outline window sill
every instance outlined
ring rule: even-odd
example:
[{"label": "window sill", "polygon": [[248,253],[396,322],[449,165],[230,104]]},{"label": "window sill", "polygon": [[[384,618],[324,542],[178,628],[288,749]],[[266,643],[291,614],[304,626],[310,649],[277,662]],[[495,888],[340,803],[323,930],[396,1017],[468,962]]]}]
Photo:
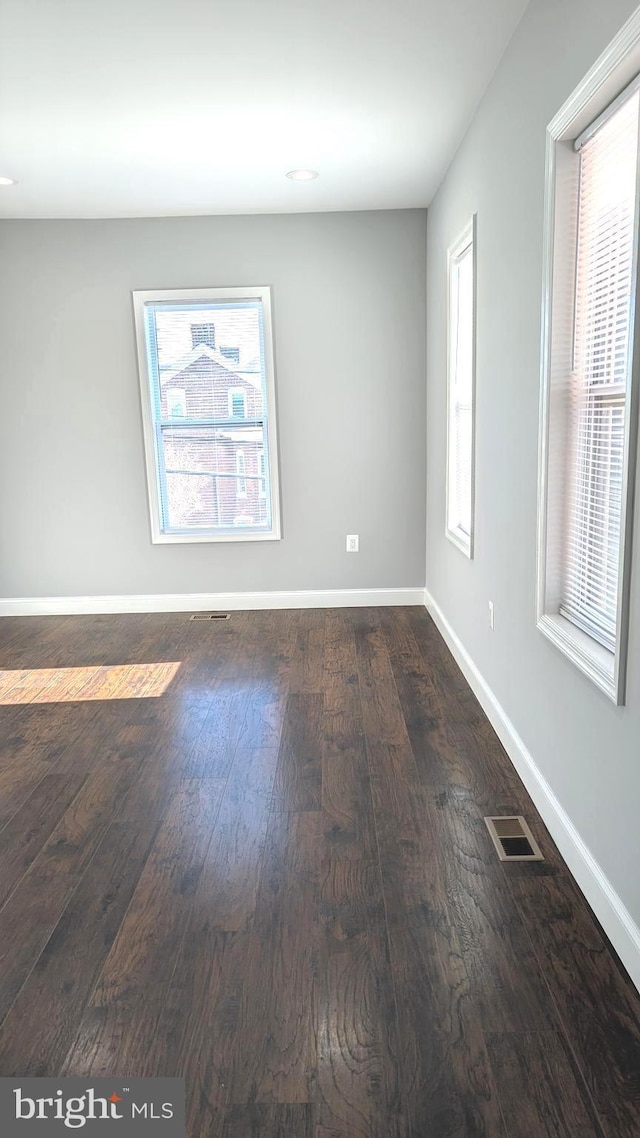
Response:
[{"label": "window sill", "polygon": [[445,531],[446,537],[471,560],[473,556],[473,546],[472,537],[466,534],[461,530],[452,530],[447,527]]},{"label": "window sill", "polygon": [[196,533],[173,533],[153,532],[152,537],[152,544],[180,544],[203,543],[259,541],[273,541],[280,540],[280,533],[275,531],[267,532],[232,532],[214,533],[210,532]]},{"label": "window sill", "polygon": [[557,614],[544,614],[538,622],[537,628],[602,691],[617,705],[622,704],[616,672],[616,656],[565,618]]}]

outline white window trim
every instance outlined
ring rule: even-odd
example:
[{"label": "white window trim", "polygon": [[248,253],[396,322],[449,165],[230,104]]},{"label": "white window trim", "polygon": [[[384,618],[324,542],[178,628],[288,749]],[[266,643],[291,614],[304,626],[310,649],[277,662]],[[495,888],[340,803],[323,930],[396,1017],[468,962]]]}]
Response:
[{"label": "white window trim", "polygon": [[[475,449],[476,427],[476,320],[477,298],[477,214],[474,213],[464,230],[449,248],[447,254],[447,322],[446,326],[447,344],[446,440],[446,464],[445,481],[446,489],[445,512],[445,533],[447,538],[471,560],[474,556],[475,535]],[[452,266],[457,258],[471,242],[472,247],[473,269],[473,332],[472,345],[471,472],[471,490],[470,531],[468,535],[460,528],[450,529],[449,523],[450,475],[450,420],[452,379],[451,338],[451,298]]]},{"label": "white window trim", "polygon": [[[281,540],[280,501],[272,320],[271,309],[271,289],[267,286],[248,286],[246,287],[134,291],[132,295],[136,330],[148,499],[151,525],[151,539],[153,544],[179,544]],[[266,384],[266,411],[268,427],[268,465],[271,494],[271,530],[261,532],[212,532],[176,534],[162,532],[161,523],[162,514],[158,482],[158,452],[151,403],[151,390],[147,367],[145,320],[145,304],[155,302],[200,304],[204,300],[220,301],[229,300],[261,300],[263,308],[263,329]]]},{"label": "white window trim", "polygon": [[[558,206],[558,182],[571,176],[571,164],[578,161],[572,143],[640,72],[640,13],[637,9],[547,127],[544,224],[538,498],[537,571],[537,627],[578,668],[617,705],[624,705],[628,641],[633,507],[638,431],[638,375],[640,368],[640,324],[638,307],[640,291],[636,289],[635,310],[632,373],[627,393],[619,588],[616,650],[612,653],[560,614],[549,596],[549,578],[547,518],[550,493],[548,473],[552,362],[552,324],[554,260]],[[558,225],[559,232],[563,231],[561,220]]]},{"label": "white window trim", "polygon": [[238,416],[233,416],[233,397],[238,395],[242,396],[243,402],[243,414],[240,418],[246,418],[247,392],[242,387],[233,387],[228,390],[228,417],[231,419]]}]

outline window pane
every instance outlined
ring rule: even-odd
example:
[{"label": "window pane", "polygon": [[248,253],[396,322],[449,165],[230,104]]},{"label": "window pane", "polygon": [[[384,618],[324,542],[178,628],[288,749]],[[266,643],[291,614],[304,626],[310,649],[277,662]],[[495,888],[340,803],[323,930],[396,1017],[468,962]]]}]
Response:
[{"label": "window pane", "polygon": [[[264,392],[261,337],[261,309],[257,306],[210,306],[201,310],[192,305],[154,305],[150,307],[152,348],[155,339],[162,418],[170,418],[169,393],[177,388],[184,390],[185,418],[204,419],[236,417],[245,418],[261,418],[264,410]],[[219,352],[212,346],[221,340],[232,341],[236,345],[232,358]],[[194,324],[194,309],[199,321]]]},{"label": "window pane", "polygon": [[260,467],[260,454],[264,444],[263,428],[228,430],[213,428],[164,428],[162,432],[166,467],[166,511],[171,529],[245,527],[269,527],[268,499],[261,494]]},{"label": "window pane", "polygon": [[228,406],[228,412],[230,417],[243,419],[247,417],[247,395],[244,391],[238,390],[229,391]]},{"label": "window pane", "polygon": [[613,650],[616,642],[627,386],[629,369],[635,233],[639,94],[634,95],[586,142],[580,153],[580,172],[574,337],[574,369],[569,382],[570,407],[566,475],[566,507],[561,612]]},{"label": "window pane", "polygon": [[449,334],[449,397],[448,420],[448,510],[447,526],[450,533],[470,543],[472,524],[473,405],[474,329],[474,252],[471,234],[450,257]]},{"label": "window pane", "polygon": [[453,426],[456,467],[456,476],[454,480],[452,510],[452,515],[456,520],[456,525],[464,534],[469,535],[471,528],[471,469],[472,435],[472,404],[459,402],[455,405]]}]

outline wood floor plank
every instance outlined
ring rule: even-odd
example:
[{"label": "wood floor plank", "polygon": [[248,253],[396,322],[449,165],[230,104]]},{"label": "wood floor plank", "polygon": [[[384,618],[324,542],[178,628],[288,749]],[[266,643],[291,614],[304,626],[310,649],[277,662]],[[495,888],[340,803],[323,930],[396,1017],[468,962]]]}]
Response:
[{"label": "wood floor plank", "polygon": [[390,954],[401,1032],[401,1052],[399,1060],[403,1076],[403,1094],[411,1134],[437,1134],[445,1138],[465,1138],[470,1134],[491,1138],[506,1138],[497,1089],[490,1066],[481,1019],[473,999],[454,929],[434,928],[426,919],[421,923],[415,914],[411,925],[393,924],[390,929]]},{"label": "wood floor plank", "polygon": [[41,760],[45,757],[51,765],[89,721],[98,714],[98,707],[80,704],[52,706],[46,705],[24,705],[17,707],[0,707],[0,794],[13,786],[13,779],[17,770],[31,767],[37,754]]},{"label": "wood floor plank", "polygon": [[201,726],[189,755],[185,768],[185,777],[227,778],[233,763],[249,701],[248,691],[244,688],[238,689],[234,681],[219,683],[211,694]]},{"label": "wood floor plank", "polygon": [[245,991],[251,992],[255,952],[259,957],[260,946],[253,930],[241,933],[216,933],[211,931],[205,919],[183,944],[180,969],[174,976],[160,1028],[171,1049],[164,1061],[175,1064],[171,1068],[184,1077],[187,1090],[187,1124],[189,1131],[204,1130],[207,1116],[213,1133],[222,1109],[232,1101],[235,1069],[243,1071],[246,1063],[251,1063],[249,1039],[259,1038],[265,995],[262,989],[255,997],[255,1012],[251,1013],[243,999]]},{"label": "wood floor plank", "polygon": [[59,773],[61,762],[69,749],[85,730],[90,736],[93,723],[97,723],[99,716],[99,705],[81,704],[64,704],[60,705],[27,705],[19,708],[19,718],[10,723],[0,711],[0,825],[6,824],[27,801],[45,774]]},{"label": "wood floor plank", "polygon": [[182,710],[181,721],[186,730],[176,742],[187,757],[183,772],[184,777],[226,778],[231,767],[247,710],[251,689],[247,679],[249,664],[243,632],[246,614],[234,613],[232,622],[187,622],[190,630],[188,637],[189,649],[174,683],[173,694]]},{"label": "wood floor plank", "polygon": [[85,1006],[122,922],[171,794],[171,785],[165,779],[162,769],[149,760],[149,769],[139,775],[107,830],[93,858],[25,983],[0,1031],[0,1070],[12,1070],[16,1073],[55,1074],[62,1068],[68,1048],[73,1044]]},{"label": "wood floor plank", "polygon": [[576,1069],[563,1038],[557,1033],[531,1034],[510,1034],[489,1036],[488,1043],[490,1059],[496,1081],[500,1088],[500,1102],[509,1138],[528,1138],[532,1134],[553,1138],[602,1138],[602,1131],[580,1074]]},{"label": "wood floor plank", "polygon": [[368,739],[390,746],[403,746],[410,742],[396,687],[385,638],[376,610],[361,609],[352,617],[358,653],[359,684],[363,702],[363,715]]},{"label": "wood floor plank", "polygon": [[87,778],[20,882],[20,887],[13,892],[0,912],[0,1022],[5,1018],[20,988],[34,965],[98,847],[106,829],[130,788],[133,774],[131,763],[115,771],[108,767],[96,771]]},{"label": "wood floor plank", "polygon": [[208,1111],[204,1110],[201,1119],[195,1119],[190,1134],[191,1138],[239,1138],[309,1138],[315,1138],[313,1122],[313,1108],[307,1104],[279,1104],[275,1105],[253,1104],[246,1106],[236,1106],[216,1112],[216,1117],[212,1118]]},{"label": "wood floor plank", "polygon": [[296,616],[296,640],[291,663],[290,684],[290,693],[308,693],[323,694],[323,667],[325,647],[325,634],[326,610],[320,609],[299,610]]},{"label": "wood floor plank", "polygon": [[[453,675],[457,679],[457,667],[441,640],[429,648],[429,664],[423,655],[424,643],[416,635],[407,610],[386,610],[380,617],[404,719],[416,760],[419,776],[434,793],[450,797],[455,794],[455,804],[466,795],[482,805],[485,813],[525,813],[531,806],[529,797],[493,733],[485,734],[486,718],[480,714],[469,715],[468,686],[452,682]],[[482,768],[474,760],[481,749],[483,757]]]},{"label": "wood floor plank", "polygon": [[0,832],[0,863],[2,870],[0,877],[0,906],[4,903],[16,884],[25,873],[57,825],[75,797],[87,775],[67,772],[60,774],[46,774],[36,785],[32,794]]},{"label": "wood floor plank", "polygon": [[366,747],[358,681],[357,651],[351,625],[340,612],[328,612],[325,626],[324,701],[322,732],[322,807],[326,822],[324,837],[329,853],[339,858],[352,857],[357,861],[378,857]]},{"label": "wood floor plank", "polygon": [[278,669],[275,675],[253,680],[251,684],[251,692],[246,714],[239,736],[239,746],[249,748],[271,748],[279,745],[285,719],[289,684],[286,666]]},{"label": "wood floor plank", "polygon": [[365,741],[359,716],[349,711],[342,712],[333,710],[324,714],[323,723],[322,780],[322,800],[325,842],[329,853],[336,857],[359,860],[363,857],[374,858],[377,848]]},{"label": "wood floor plank", "polygon": [[157,822],[144,818],[135,828],[116,820],[106,833],[91,864],[91,874],[86,873],[51,935],[0,1030],[0,1071],[6,1075],[54,1076],[60,1069],[78,1030],[78,1023],[92,989],[121,924],[153,839]]},{"label": "wood floor plank", "polygon": [[201,874],[224,788],[219,780],[184,780],[173,797],[113,945],[106,959],[81,1021],[77,1038],[64,1063],[64,1073],[100,1076],[109,1073],[116,1058],[122,1069],[137,1070],[153,1036],[173,970],[192,898]]},{"label": "wood floor plank", "polygon": [[26,619],[22,617],[3,617],[0,628],[0,658],[3,667],[20,668],[28,668],[35,667],[47,661],[53,652],[60,653],[68,643],[66,632],[72,628],[74,640],[77,632],[77,624],[72,617],[56,617],[35,615]]},{"label": "wood floor plank", "polygon": [[560,1013],[563,1029],[581,1068],[608,1138],[631,1138],[640,1131],[640,996],[619,969],[594,919],[587,910],[573,883],[561,877],[538,879],[517,878],[509,882],[530,935],[535,953],[544,968],[549,988]]},{"label": "wood floor plank", "polygon": [[278,812],[272,816],[256,908],[256,919],[249,932],[217,934],[209,929],[216,912],[199,905],[200,924],[184,942],[184,963],[179,970],[187,985],[187,994],[197,992],[200,998],[197,1012],[190,997],[186,1005],[192,1010],[187,1024],[175,976],[169,996],[170,1011],[162,1023],[171,1024],[177,1046],[173,1060],[187,1081],[189,1109],[188,1124],[190,1132],[214,1133],[225,1108],[250,1103],[305,1103],[312,1101],[316,1080],[316,1009],[318,930],[316,911],[319,886],[319,813],[293,814]]},{"label": "wood floor plank", "polygon": [[262,613],[263,621],[258,630],[259,639],[251,658],[250,698],[239,742],[241,747],[258,748],[279,746],[286,712],[286,703],[290,688],[296,649],[297,625],[297,613],[285,612],[277,619],[274,613]]},{"label": "wood floor plank", "polygon": [[274,788],[274,801],[281,809],[306,812],[320,810],[322,805],[323,702],[322,695],[314,693],[293,693],[287,700]]},{"label": "wood floor plank", "polygon": [[243,749],[237,754],[233,770],[225,789],[213,836],[206,855],[196,904],[210,913],[209,926],[213,931],[236,932],[247,929],[255,911],[257,891],[270,813],[272,788],[275,776],[278,753],[276,749]]},{"label": "wood floor plank", "polygon": [[357,653],[354,633],[350,619],[340,610],[330,610],[326,613],[324,630],[325,634],[324,644],[322,693],[324,697],[325,708],[328,712],[339,711],[357,713],[360,706]]},{"label": "wood floor plank", "polygon": [[323,1107],[323,1121],[356,1138],[401,1138],[407,1131],[407,1121],[403,1113],[401,1074],[397,1066],[398,1040],[394,989],[389,964],[382,885],[378,862],[333,858],[323,864],[320,903],[322,937],[318,958],[318,1095]]},{"label": "wood floor plank", "polygon": [[273,812],[271,818],[257,900],[254,929],[247,944],[247,973],[241,996],[239,1031],[230,1077],[230,1103],[265,1102],[302,1103],[313,1101],[317,1079],[317,975],[320,932],[318,910],[320,884],[321,820],[320,812]]},{"label": "wood floor plank", "polygon": [[172,964],[170,945],[176,943],[182,932],[184,918],[201,874],[214,829],[224,787],[219,780],[184,780],[172,799],[114,945],[107,959],[91,1001],[93,1006],[111,1005],[127,1000],[140,989],[149,974],[156,984],[171,975]]}]

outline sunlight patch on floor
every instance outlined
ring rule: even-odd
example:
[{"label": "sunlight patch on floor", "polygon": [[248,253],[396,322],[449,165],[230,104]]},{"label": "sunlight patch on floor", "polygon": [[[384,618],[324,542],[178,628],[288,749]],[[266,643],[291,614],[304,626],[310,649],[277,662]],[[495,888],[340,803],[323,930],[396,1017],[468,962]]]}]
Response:
[{"label": "sunlight patch on floor", "polygon": [[181,662],[155,662],[142,664],[91,666],[65,668],[0,670],[0,704],[5,705],[139,698],[154,698],[162,695],[177,673]]}]

